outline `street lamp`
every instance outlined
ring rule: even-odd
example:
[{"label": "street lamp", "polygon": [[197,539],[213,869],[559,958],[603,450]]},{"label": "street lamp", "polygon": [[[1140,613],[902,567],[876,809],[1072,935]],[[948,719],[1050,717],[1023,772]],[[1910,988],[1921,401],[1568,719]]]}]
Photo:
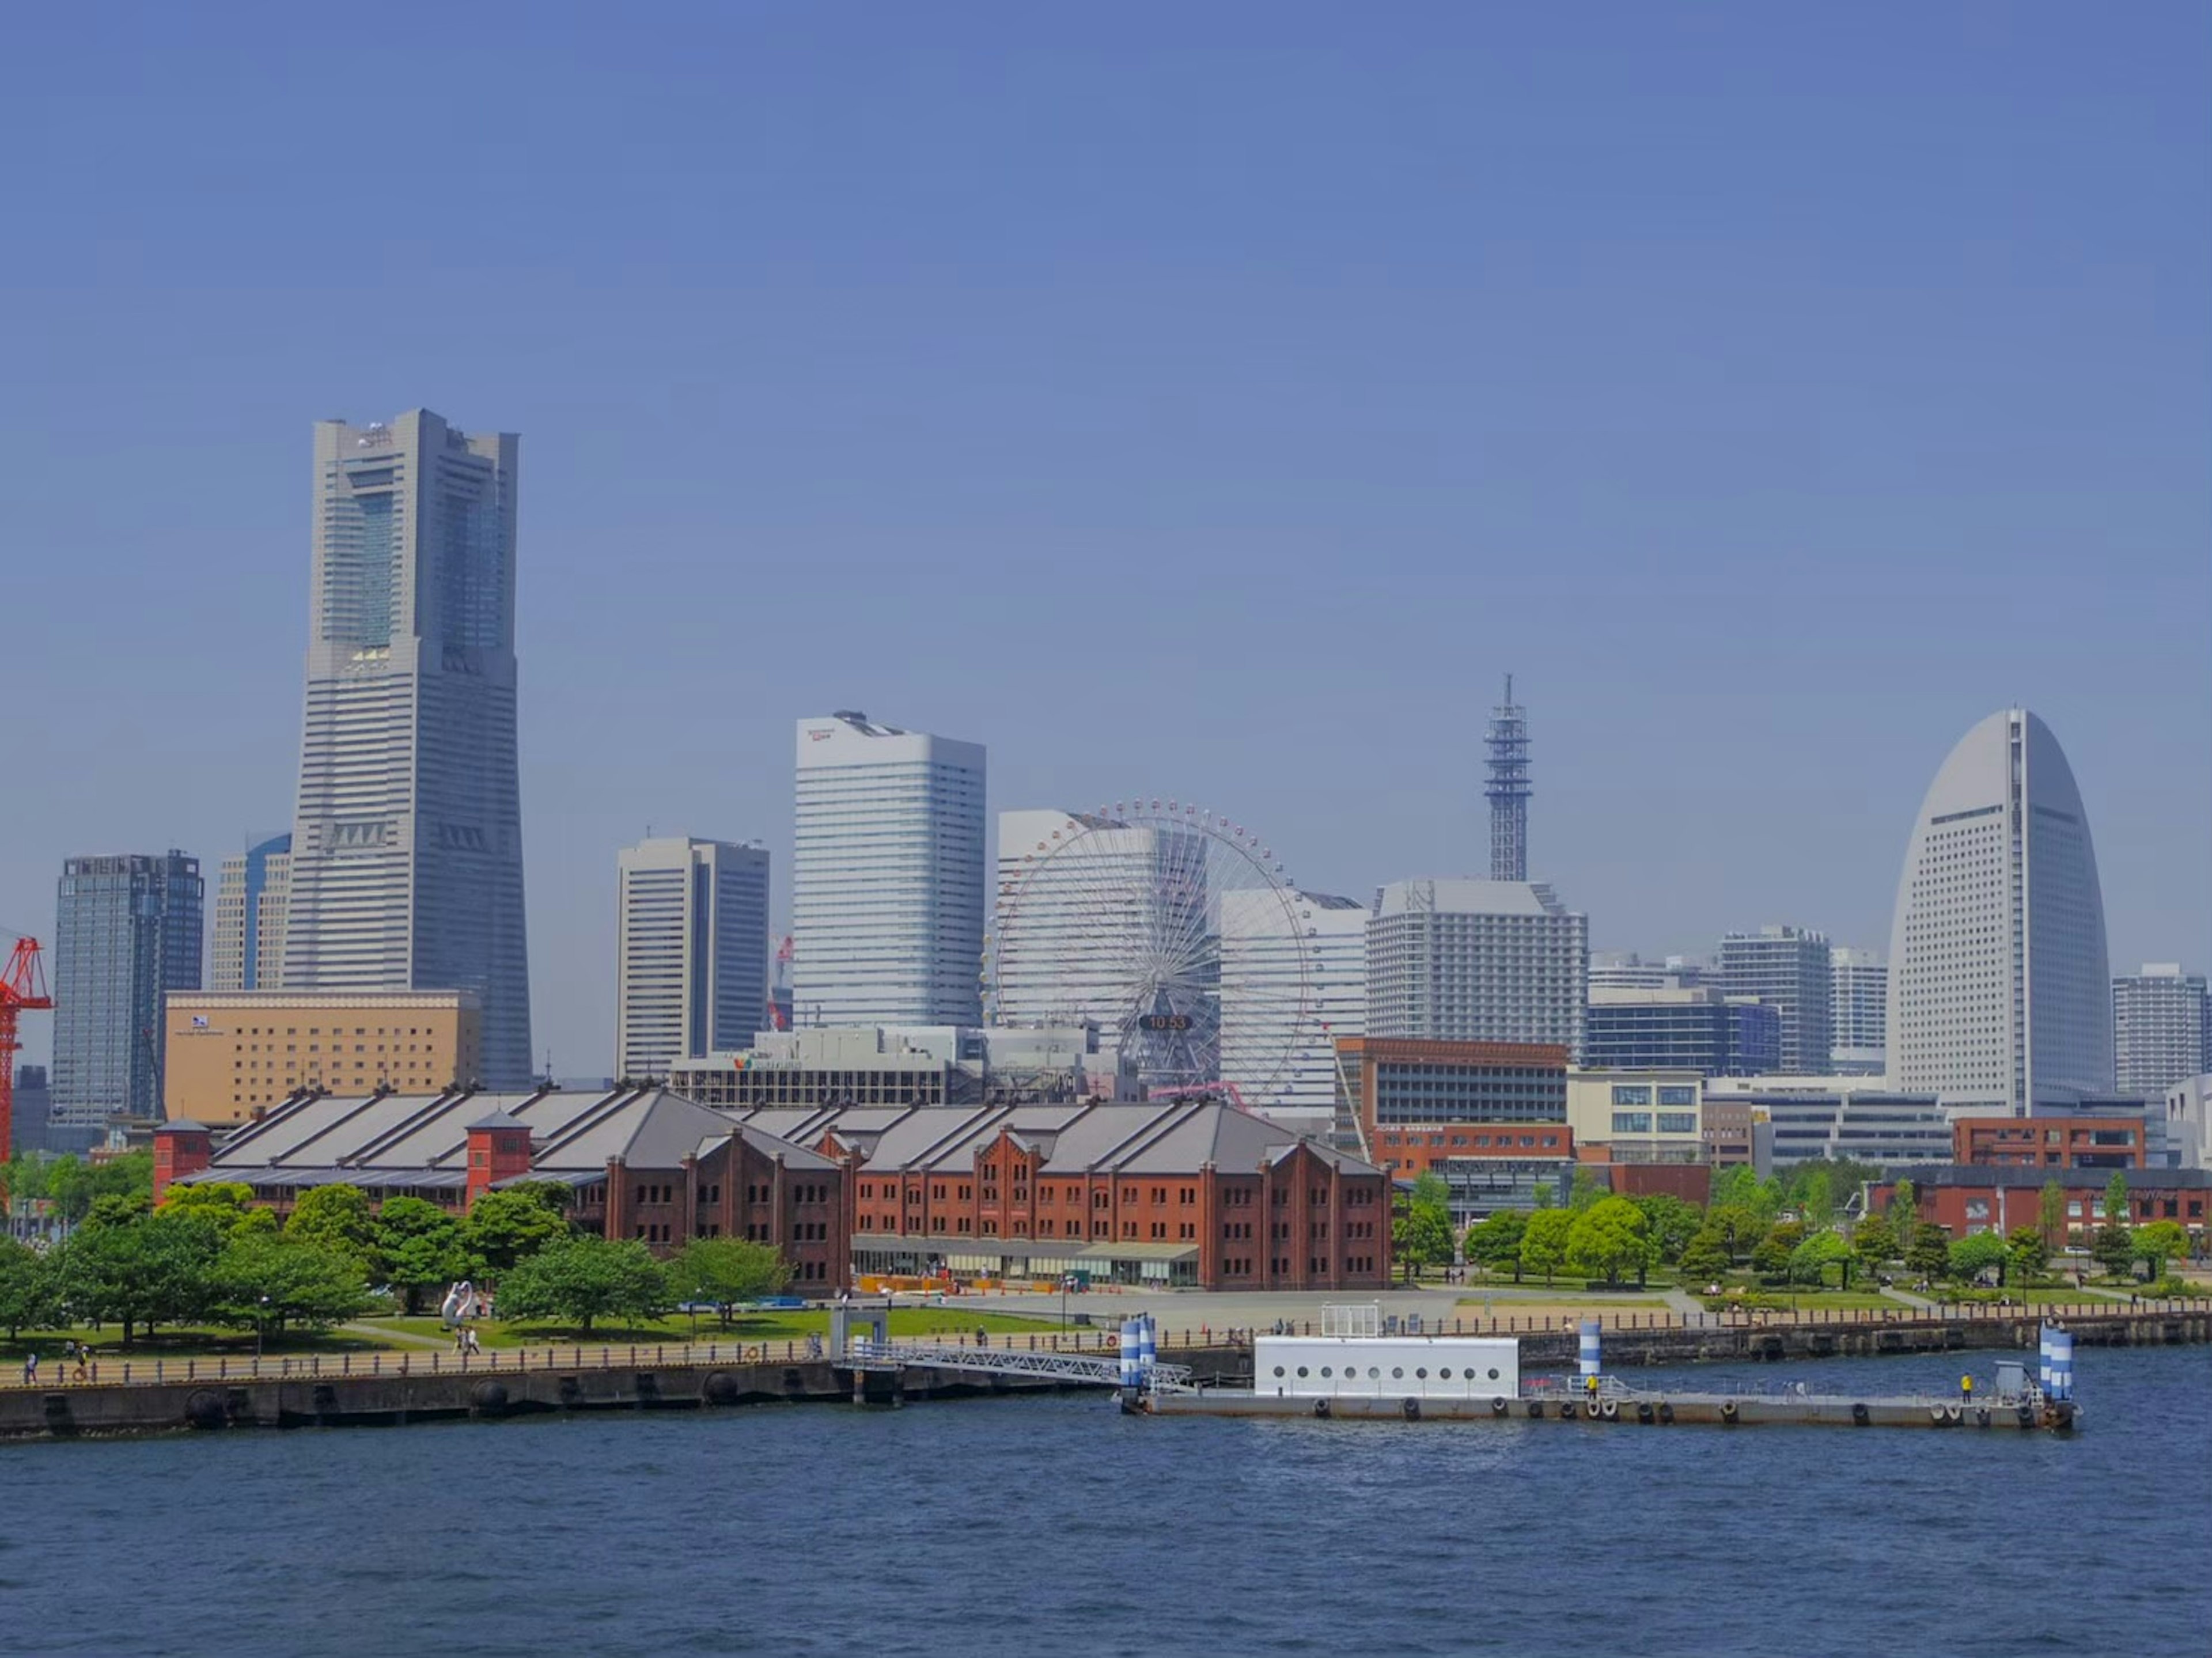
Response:
[{"label": "street lamp", "polygon": [[256,1329],[257,1338],[256,1353],[257,1365],[263,1356],[265,1333],[265,1324],[268,1309],[270,1304],[270,1297],[263,1294],[258,1300]]}]

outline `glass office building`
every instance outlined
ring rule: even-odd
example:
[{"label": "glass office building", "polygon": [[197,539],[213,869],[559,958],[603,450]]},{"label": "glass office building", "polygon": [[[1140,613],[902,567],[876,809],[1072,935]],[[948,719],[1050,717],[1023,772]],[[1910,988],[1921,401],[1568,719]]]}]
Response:
[{"label": "glass office building", "polygon": [[66,859],[59,884],[51,988],[55,1005],[48,1145],[54,1150],[92,1144],[115,1114],[150,1121],[162,1116],[163,994],[201,987],[204,889],[198,859],[173,849],[166,853],[77,857]]}]

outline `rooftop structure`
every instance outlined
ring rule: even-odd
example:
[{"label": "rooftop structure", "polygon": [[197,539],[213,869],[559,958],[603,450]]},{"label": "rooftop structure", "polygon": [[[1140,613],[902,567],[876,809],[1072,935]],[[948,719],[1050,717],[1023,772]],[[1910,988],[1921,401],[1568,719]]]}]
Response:
[{"label": "rooftop structure", "polygon": [[1495,882],[1521,883],[1528,881],[1527,807],[1531,791],[1528,771],[1528,739],[1525,709],[1514,701],[1511,675],[1505,676],[1503,701],[1493,708],[1486,734],[1487,780],[1485,793],[1490,806],[1490,878]]}]

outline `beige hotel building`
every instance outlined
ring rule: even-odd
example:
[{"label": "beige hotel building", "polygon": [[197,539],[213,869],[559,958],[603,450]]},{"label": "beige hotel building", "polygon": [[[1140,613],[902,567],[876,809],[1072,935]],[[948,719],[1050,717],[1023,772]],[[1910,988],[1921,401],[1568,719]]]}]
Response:
[{"label": "beige hotel building", "polygon": [[435,1095],[451,1084],[478,1081],[482,1069],[482,1011],[476,993],[458,989],[379,992],[174,992],[166,997],[167,1063],[163,1089],[165,1117],[219,1126],[257,1118],[304,1088],[363,1095],[380,1087],[408,1095]]}]

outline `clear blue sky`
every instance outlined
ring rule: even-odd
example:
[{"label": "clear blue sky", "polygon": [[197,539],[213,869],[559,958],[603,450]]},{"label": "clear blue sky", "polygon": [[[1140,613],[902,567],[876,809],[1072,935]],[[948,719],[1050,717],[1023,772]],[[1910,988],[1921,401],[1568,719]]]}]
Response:
[{"label": "clear blue sky", "polygon": [[0,922],[48,932],[64,855],[179,845],[210,860],[289,819],[305,640],[311,420],[430,406],[465,426],[523,433],[523,773],[537,1033],[562,1072],[597,1072],[611,1052],[613,850],[653,828],[770,841],[783,907],[793,719],[844,706],[989,744],[994,809],[1172,791],[1262,827],[1304,884],[1364,896],[1382,879],[1480,868],[1480,720],[1509,668],[1532,709],[1534,869],[1589,914],[1596,946],[1703,950],[1723,928],[1790,920],[1880,947],[1917,797],[1956,736],[2008,700],[2037,708],[2066,744],[2093,815],[2115,961],[2212,958],[2212,11],[2191,3],[2132,4],[855,7],[21,9],[0,65],[0,596],[9,714],[0,730]]}]

